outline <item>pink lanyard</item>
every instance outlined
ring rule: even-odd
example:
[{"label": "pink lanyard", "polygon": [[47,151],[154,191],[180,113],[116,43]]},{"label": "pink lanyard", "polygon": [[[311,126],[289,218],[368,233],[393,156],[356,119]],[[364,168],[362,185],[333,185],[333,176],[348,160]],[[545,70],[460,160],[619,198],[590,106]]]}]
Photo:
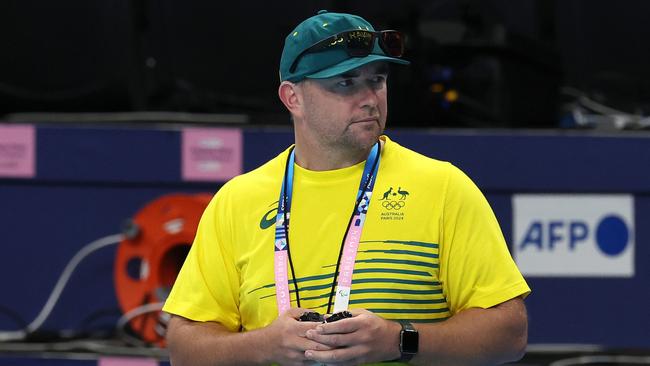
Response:
[{"label": "pink lanyard", "polygon": [[[356,204],[351,216],[338,258],[327,313],[329,313],[334,292],[334,283],[336,283],[336,295],[334,305],[334,313],[348,308],[352,277],[361,235],[370,203],[379,165],[381,147],[379,141],[373,147],[365,164],[356,200]],[[282,184],[276,219],[276,228],[274,246],[274,263],[276,298],[279,315],[290,308],[290,297],[287,264],[290,265],[296,297],[297,306],[300,307],[300,298],[290,253],[288,237],[295,157],[293,147],[286,162],[284,179]]]}]

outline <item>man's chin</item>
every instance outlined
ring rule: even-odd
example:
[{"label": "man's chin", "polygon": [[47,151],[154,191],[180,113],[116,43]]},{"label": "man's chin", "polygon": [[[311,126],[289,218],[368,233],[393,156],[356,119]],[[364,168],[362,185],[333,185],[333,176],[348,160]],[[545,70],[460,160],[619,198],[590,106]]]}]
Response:
[{"label": "man's chin", "polygon": [[379,139],[383,131],[381,129],[375,128],[376,129],[365,130],[355,134],[352,139],[358,148],[364,149],[368,149],[372,147]]}]

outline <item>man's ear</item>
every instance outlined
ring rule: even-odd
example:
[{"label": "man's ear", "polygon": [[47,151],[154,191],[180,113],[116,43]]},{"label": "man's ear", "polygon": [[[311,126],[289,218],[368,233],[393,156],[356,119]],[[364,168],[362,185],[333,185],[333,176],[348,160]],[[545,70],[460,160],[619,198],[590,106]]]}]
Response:
[{"label": "man's ear", "polygon": [[301,114],[301,110],[302,98],[300,94],[299,85],[288,81],[283,81],[280,85],[278,89],[278,94],[280,99],[287,109],[293,116]]}]

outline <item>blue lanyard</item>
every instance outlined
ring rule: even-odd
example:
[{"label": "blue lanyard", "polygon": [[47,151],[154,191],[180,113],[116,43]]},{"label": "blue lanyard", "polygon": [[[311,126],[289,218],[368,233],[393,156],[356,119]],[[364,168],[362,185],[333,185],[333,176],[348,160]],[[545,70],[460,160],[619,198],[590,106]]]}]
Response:
[{"label": "blue lanyard", "polygon": [[[274,264],[276,295],[279,315],[290,308],[290,299],[288,285],[287,263],[291,269],[296,296],[297,306],[300,307],[300,301],[298,288],[290,253],[288,236],[293,183],[295,156],[293,147],[289,154],[285,168],[285,172],[281,188],[276,219],[276,226],[274,246]],[[379,166],[381,145],[378,141],[371,150],[365,164],[356,198],[356,203],[341,245],[328,306],[328,313],[339,272],[339,267],[344,247],[349,247],[349,232],[355,232],[356,244],[354,251],[354,255],[351,260],[353,265],[360,234],[370,202]],[[351,278],[351,271],[348,276]]]}]

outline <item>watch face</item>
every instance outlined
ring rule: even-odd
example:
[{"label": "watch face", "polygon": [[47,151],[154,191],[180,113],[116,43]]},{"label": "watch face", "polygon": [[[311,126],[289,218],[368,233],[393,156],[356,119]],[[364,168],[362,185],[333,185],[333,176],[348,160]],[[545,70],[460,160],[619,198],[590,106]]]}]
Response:
[{"label": "watch face", "polygon": [[418,351],[419,335],[416,330],[412,330],[404,329],[401,333],[400,349],[402,353],[411,354],[416,354]]}]

